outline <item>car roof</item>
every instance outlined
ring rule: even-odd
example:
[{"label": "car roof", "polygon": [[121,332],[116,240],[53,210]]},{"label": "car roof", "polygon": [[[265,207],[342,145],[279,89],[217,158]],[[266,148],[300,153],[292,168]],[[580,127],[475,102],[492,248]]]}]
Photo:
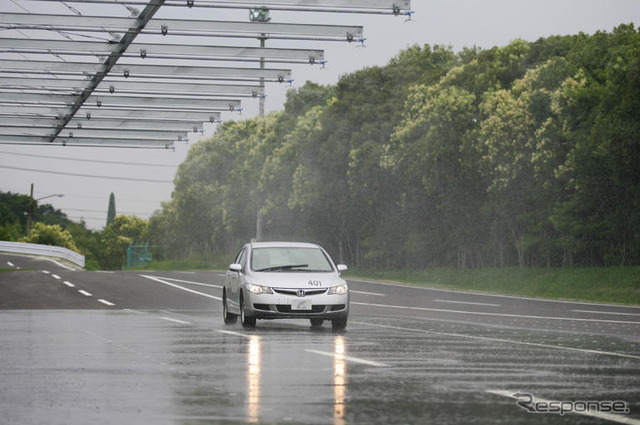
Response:
[{"label": "car roof", "polygon": [[253,248],[257,248],[280,247],[286,247],[307,248],[314,248],[318,249],[321,247],[316,244],[301,242],[252,242],[249,244]]}]

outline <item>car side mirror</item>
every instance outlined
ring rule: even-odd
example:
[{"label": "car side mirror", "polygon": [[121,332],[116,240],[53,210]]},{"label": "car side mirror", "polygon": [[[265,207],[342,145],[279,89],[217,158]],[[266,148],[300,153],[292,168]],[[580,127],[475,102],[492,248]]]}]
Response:
[{"label": "car side mirror", "polygon": [[242,271],[242,266],[243,265],[234,263],[235,264],[230,264],[229,269],[229,270],[234,272],[241,273]]},{"label": "car side mirror", "polygon": [[337,267],[338,272],[344,272],[348,270],[348,267],[346,265],[342,264],[339,264],[335,267]]}]

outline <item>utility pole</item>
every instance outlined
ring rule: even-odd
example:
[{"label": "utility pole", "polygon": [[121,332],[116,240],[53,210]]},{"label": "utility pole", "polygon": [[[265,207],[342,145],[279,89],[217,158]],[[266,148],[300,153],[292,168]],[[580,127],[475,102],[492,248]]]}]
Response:
[{"label": "utility pole", "polygon": [[35,202],[33,195],[34,195],[34,185],[35,184],[31,183],[30,190],[30,195],[28,207],[28,214],[27,231],[27,235],[29,234],[31,229],[32,223],[32,218],[33,212],[35,205],[34,206]]},{"label": "utility pole", "polygon": [[53,197],[63,197],[63,194],[54,194],[48,195],[34,200],[34,185],[35,184],[31,183],[30,191],[30,195],[28,203],[28,208],[27,215],[28,213],[27,231],[27,235],[29,234],[32,226],[32,219],[33,213],[37,204],[37,201],[48,198]]}]

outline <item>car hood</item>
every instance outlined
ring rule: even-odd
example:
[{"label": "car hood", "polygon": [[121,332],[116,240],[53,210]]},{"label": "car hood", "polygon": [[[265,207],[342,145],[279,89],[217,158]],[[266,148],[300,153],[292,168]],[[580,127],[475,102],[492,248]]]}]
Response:
[{"label": "car hood", "polygon": [[298,289],[325,288],[347,283],[336,273],[318,273],[296,272],[259,272],[251,274],[254,282],[258,284],[278,288],[294,288]]}]

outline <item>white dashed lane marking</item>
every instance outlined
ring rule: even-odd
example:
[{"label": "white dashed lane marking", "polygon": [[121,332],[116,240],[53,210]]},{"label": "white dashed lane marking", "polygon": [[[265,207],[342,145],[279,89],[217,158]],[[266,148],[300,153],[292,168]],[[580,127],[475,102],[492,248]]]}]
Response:
[{"label": "white dashed lane marking", "polygon": [[[115,306],[115,304],[107,300],[103,299],[98,299],[97,301],[105,305],[110,306]],[[93,294],[85,290],[81,289],[77,291],[83,295],[87,297],[91,297],[94,295]],[[74,288],[77,286],[73,283],[68,281],[63,281],[63,284],[70,288]],[[61,279],[58,275],[53,275],[51,276],[57,279]]]},{"label": "white dashed lane marking", "polygon": [[441,309],[421,307],[414,307],[399,305],[380,304],[356,302],[352,301],[351,305],[359,305],[382,308],[419,311],[426,311],[440,313],[446,313],[470,315],[490,316],[527,319],[535,319],[561,321],[591,322],[625,324],[640,324],[640,322],[636,321],[610,320],[572,317],[543,316],[531,315],[511,314],[491,312],[483,312],[459,310]]},{"label": "white dashed lane marking", "polygon": [[165,317],[160,317],[160,319],[167,321],[173,322],[175,323],[187,325],[191,325],[191,323],[189,322],[176,319]]},{"label": "white dashed lane marking", "polygon": [[636,316],[640,317],[640,314],[633,313],[617,312],[607,311],[587,310],[572,310],[570,311],[575,312],[593,314],[604,314],[617,315],[632,316]]},{"label": "white dashed lane marking", "polygon": [[515,346],[518,345],[553,349],[609,356],[613,356],[632,359],[636,360],[640,360],[640,356],[622,353],[586,349],[549,344],[520,341],[498,338],[488,337],[458,333],[442,332],[420,329],[370,323],[364,322],[352,321],[349,323],[399,331],[404,331],[435,335],[449,336],[459,338],[502,343],[510,344]]},{"label": "white dashed lane marking", "polygon": [[434,300],[434,301],[438,302],[456,304],[475,305],[482,306],[497,307],[501,307],[501,305],[499,304],[484,303],[474,302],[457,301],[451,300],[447,300],[438,299]]},{"label": "white dashed lane marking", "polygon": [[363,364],[365,365],[377,367],[389,367],[389,365],[379,362],[358,358],[350,356],[346,356],[343,354],[331,352],[327,352],[318,350],[307,349],[303,351],[307,352],[334,358],[338,360],[341,360],[353,363]]},{"label": "white dashed lane marking", "polygon": [[362,295],[377,296],[384,297],[385,295],[386,294],[368,292],[352,290],[350,290],[351,293],[364,294]]},{"label": "white dashed lane marking", "polygon": [[236,336],[249,339],[252,335],[240,333],[238,332],[223,330],[217,330],[218,334],[219,333]]}]

